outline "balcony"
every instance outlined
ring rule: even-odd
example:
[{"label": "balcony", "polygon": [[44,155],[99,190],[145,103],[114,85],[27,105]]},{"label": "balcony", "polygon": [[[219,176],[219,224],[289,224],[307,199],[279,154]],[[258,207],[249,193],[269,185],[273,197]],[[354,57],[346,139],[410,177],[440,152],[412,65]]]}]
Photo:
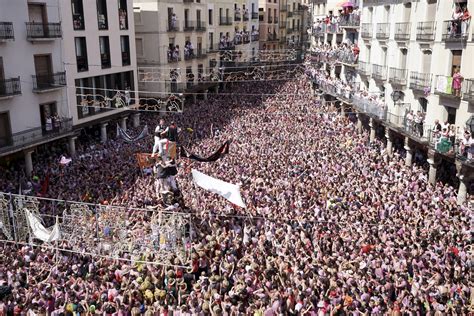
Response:
[{"label": "balcony", "polygon": [[358,14],[352,14],[354,13],[350,14],[342,15],[339,23],[341,28],[356,28],[360,27],[360,15]]},{"label": "balcony", "polygon": [[234,44],[237,45],[241,45],[243,42],[242,37],[238,36],[240,37],[235,37],[234,40]]},{"label": "balcony", "polygon": [[244,37],[243,35],[243,44],[246,44],[250,43],[250,37],[249,35],[245,35]]},{"label": "balcony", "polygon": [[402,69],[391,67],[390,66],[389,73],[389,82],[393,85],[402,86],[406,86],[407,82],[407,76],[408,72],[407,69]]},{"label": "balcony", "polygon": [[268,18],[268,24],[272,24],[273,23],[273,19],[270,15]]},{"label": "balcony", "polygon": [[433,21],[429,22],[419,22],[417,26],[417,29],[416,40],[421,41],[434,41],[435,35],[435,23],[436,22]]},{"label": "balcony", "polygon": [[20,77],[16,77],[18,78],[13,78],[0,80],[0,99],[5,98],[9,98],[13,96],[21,94],[21,90]]},{"label": "balcony", "polygon": [[463,90],[462,88],[463,94],[463,100],[467,101],[471,103],[474,103],[474,79],[465,79],[463,82]]},{"label": "balcony", "polygon": [[[327,26],[327,30],[326,28],[327,33],[338,34],[338,33],[342,33],[342,30],[340,29],[338,24],[330,24],[328,25]],[[300,29],[300,27],[295,27],[294,31],[299,31]]]},{"label": "balcony", "polygon": [[183,3],[187,4],[194,3],[194,0],[183,0]]},{"label": "balcony", "polygon": [[454,42],[467,41],[469,33],[470,20],[463,21],[455,20],[443,21],[443,27],[442,40],[446,42]]},{"label": "balcony", "polygon": [[177,20],[169,20],[167,24],[167,32],[179,32],[179,21]]},{"label": "balcony", "polygon": [[381,81],[383,82],[387,80],[387,67],[382,65],[373,64],[372,67],[372,78],[377,81]]},{"label": "balcony", "polygon": [[10,138],[7,143],[8,145],[0,148],[0,153],[12,152],[25,147],[46,142],[57,138],[62,137],[72,132],[72,118],[60,118],[59,126],[50,131],[46,131],[46,127],[42,126],[13,134]]},{"label": "balcony", "polygon": [[196,59],[203,59],[207,57],[207,53],[205,49],[197,49],[196,54]]},{"label": "balcony", "polygon": [[203,21],[197,21],[196,26],[196,31],[198,32],[202,32],[206,31],[206,23]]},{"label": "balcony", "polygon": [[379,40],[386,40],[389,38],[390,34],[390,24],[388,23],[377,23],[376,28],[376,38]]},{"label": "balcony", "polygon": [[412,71],[410,74],[410,83],[409,85],[410,89],[424,92],[425,93],[429,93],[431,89],[431,74],[427,73],[421,73]]},{"label": "balcony", "polygon": [[14,40],[14,36],[13,23],[11,22],[0,22],[0,41]]},{"label": "balcony", "polygon": [[361,37],[364,39],[371,39],[373,36],[373,30],[372,23],[363,23],[361,27]]},{"label": "balcony", "polygon": [[184,56],[184,60],[187,61],[195,59],[197,57],[195,53],[194,52],[190,53],[192,52],[188,52],[185,50]]},{"label": "balcony", "polygon": [[239,21],[240,23],[241,19],[241,13],[239,12],[235,12],[234,17],[234,21],[238,22],[236,21]]},{"label": "balcony", "polygon": [[252,12],[251,14],[252,20],[258,20],[259,16],[258,12]]},{"label": "balcony", "polygon": [[195,21],[193,21],[185,20],[184,23],[183,31],[185,32],[189,32],[194,30],[195,28]]},{"label": "balcony", "polygon": [[453,88],[453,77],[450,76],[436,75],[434,93],[441,96],[457,99],[461,99],[460,90],[456,95],[456,91]]},{"label": "balcony", "polygon": [[274,19],[274,23],[277,24],[279,20],[278,17],[275,17]]},{"label": "balcony", "polygon": [[411,23],[407,22],[403,22],[401,23],[396,23],[395,26],[395,33],[394,37],[396,41],[407,41],[410,39],[410,35]]},{"label": "balcony", "polygon": [[176,63],[181,61],[181,57],[179,56],[172,56],[168,55],[167,58],[168,63]]},{"label": "balcony", "polygon": [[243,17],[243,21],[249,21],[249,13],[248,12],[244,12]]},{"label": "balcony", "polygon": [[281,3],[280,4],[280,12],[287,12],[289,9],[289,5]]},{"label": "balcony", "polygon": [[294,14],[293,11],[288,10],[287,15],[288,19],[289,18],[293,17]]},{"label": "balcony", "polygon": [[362,76],[370,76],[371,73],[370,64],[366,62],[359,61],[357,69],[357,72]]},{"label": "balcony", "polygon": [[26,22],[27,36],[28,41],[44,41],[53,40],[57,38],[61,38],[62,36],[61,23],[44,23],[30,22]]},{"label": "balcony", "polygon": [[219,23],[219,25],[224,26],[231,26],[233,24],[233,20],[229,17],[221,17]]},{"label": "balcony", "polygon": [[254,42],[259,41],[259,34],[252,34],[251,37],[251,41]]},{"label": "balcony", "polygon": [[65,72],[59,72],[52,74],[32,75],[33,83],[33,92],[39,93],[58,89],[63,87],[66,85],[66,81]]},{"label": "balcony", "polygon": [[268,34],[267,37],[267,41],[278,41],[277,34]]}]

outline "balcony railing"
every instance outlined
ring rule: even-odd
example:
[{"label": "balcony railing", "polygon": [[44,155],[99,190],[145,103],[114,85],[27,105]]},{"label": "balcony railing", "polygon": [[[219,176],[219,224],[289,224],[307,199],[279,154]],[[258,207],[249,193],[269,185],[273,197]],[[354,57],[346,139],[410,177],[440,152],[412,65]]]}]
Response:
[{"label": "balcony railing", "polygon": [[387,107],[381,104],[376,101],[360,97],[354,96],[352,97],[353,105],[358,111],[366,113],[377,118],[381,120],[386,120],[387,116]]},{"label": "balcony railing", "polygon": [[242,37],[235,37],[234,40],[234,44],[237,45],[241,45],[243,42]]},{"label": "balcony railing", "polygon": [[288,19],[289,18],[293,17],[294,14],[293,11],[288,10],[287,15]]},{"label": "balcony railing", "polygon": [[459,91],[457,91],[457,94],[455,90],[454,91],[453,77],[450,76],[436,75],[434,93],[438,95],[446,96],[450,96],[456,98],[461,98],[460,90],[461,90],[459,86]]},{"label": "balcony railing", "polygon": [[167,31],[170,32],[178,32],[179,30],[179,21],[177,20],[169,20],[167,24]]},{"label": "balcony railing", "polygon": [[237,12],[234,14],[234,21],[241,21],[241,13]]},{"label": "balcony railing", "polygon": [[183,3],[194,3],[194,0],[183,0]]},{"label": "balcony railing", "polygon": [[452,41],[456,41],[467,40],[469,33],[470,19],[466,20],[451,20],[443,22],[443,32],[442,37],[443,41],[449,42]]},{"label": "balcony railing", "polygon": [[424,93],[429,93],[431,88],[431,74],[427,73],[421,73],[412,71],[411,73],[410,71],[410,83],[409,85],[410,89],[421,91],[426,92]]},{"label": "balcony railing", "polygon": [[248,12],[244,12],[243,15],[243,21],[249,21],[249,13]]},{"label": "balcony railing", "polygon": [[252,42],[259,41],[259,34],[252,34],[251,36],[251,40]]},{"label": "balcony railing", "polygon": [[474,102],[474,79],[465,79],[463,82],[463,90],[462,88],[463,94],[463,100],[469,101],[470,102]]},{"label": "balcony railing", "polygon": [[252,20],[258,20],[259,16],[258,12],[252,12],[251,17],[252,15]]},{"label": "balcony railing", "polygon": [[435,33],[435,23],[436,22],[433,21],[429,22],[419,22],[417,26],[417,32],[416,39],[420,41],[434,41]]},{"label": "balcony railing", "polygon": [[65,86],[66,85],[66,81],[65,72],[59,72],[52,74],[32,75],[33,83],[33,91],[37,92],[47,90],[54,89]]},{"label": "balcony railing", "polygon": [[206,31],[206,23],[203,21],[197,21],[196,24],[196,31],[197,31],[201,32]]},{"label": "balcony railing", "polygon": [[360,25],[360,15],[358,14],[350,13],[352,14],[341,15],[339,24],[340,24],[341,27],[352,28],[359,27]]},{"label": "balcony railing", "polygon": [[196,25],[195,21],[184,20],[186,21],[184,21],[184,25],[183,29],[185,32],[188,31],[193,31],[195,29],[195,25]]},{"label": "balcony railing", "polygon": [[9,40],[14,39],[14,34],[13,23],[11,22],[0,22],[0,40]]},{"label": "balcony railing", "polygon": [[361,37],[367,39],[371,39],[373,36],[373,32],[372,23],[363,23],[361,27]]},{"label": "balcony railing", "polygon": [[0,98],[3,97],[7,97],[21,94],[21,90],[20,77],[16,77],[18,78],[13,78],[0,80]]},{"label": "balcony railing", "polygon": [[[326,28],[327,33],[331,33],[333,34],[340,33],[343,31],[340,29],[338,24],[330,24],[328,25],[327,26],[327,30]],[[297,27],[295,27],[294,31],[298,31],[301,30]]]},{"label": "balcony railing", "polygon": [[267,40],[270,41],[278,41],[277,34],[268,34],[267,36]]},{"label": "balcony railing", "polygon": [[376,34],[376,38],[380,40],[385,40],[389,38],[390,32],[390,24],[388,23],[377,23],[376,28],[377,26]]},{"label": "balcony railing", "polygon": [[202,59],[207,57],[207,53],[205,49],[197,49],[196,54],[196,58],[198,59]]},{"label": "balcony railing", "polygon": [[68,133],[72,131],[72,118],[60,118],[59,122],[59,126],[53,127],[53,129],[46,131],[46,126],[42,126],[13,134],[7,141],[7,146],[0,148],[0,153],[11,151],[20,148],[37,143],[58,137]]},{"label": "balcony railing", "polygon": [[369,76],[370,76],[371,73],[370,64],[366,62],[359,61],[358,65],[357,70],[360,75]]},{"label": "balcony railing", "polygon": [[407,69],[402,69],[391,67],[389,71],[389,82],[393,85],[406,86],[407,82],[407,76],[408,72]]},{"label": "balcony railing", "polygon": [[280,12],[287,12],[289,9],[289,5],[281,3],[280,4]]},{"label": "balcony railing", "polygon": [[167,57],[168,63],[175,63],[181,61],[181,57],[180,56],[176,56],[178,57],[168,55]]},{"label": "balcony railing", "polygon": [[220,23],[218,23],[222,26],[223,25],[232,25],[233,21],[230,17],[221,17],[220,19]]},{"label": "balcony railing", "polygon": [[395,26],[395,34],[394,36],[395,40],[400,41],[406,41],[410,39],[410,35],[411,23],[407,22],[404,22],[400,23],[396,23]]},{"label": "balcony railing", "polygon": [[270,15],[268,18],[268,23],[271,24],[273,23],[273,19]]},{"label": "balcony railing", "polygon": [[387,80],[387,67],[382,65],[373,64],[372,67],[372,77],[375,79],[373,80],[383,81]]},{"label": "balcony railing", "polygon": [[186,61],[194,59],[197,57],[195,53],[194,52],[190,53],[192,52],[186,52],[185,50],[184,56],[184,60]]},{"label": "balcony railing", "polygon": [[274,23],[277,24],[279,20],[278,17],[275,17],[274,19]]},{"label": "balcony railing", "polygon": [[30,22],[26,22],[27,34],[27,39],[31,40],[42,39],[50,39],[59,38],[62,36],[61,23],[44,23]]},{"label": "balcony railing", "polygon": [[243,39],[243,43],[246,44],[250,43],[250,36],[246,35],[248,36],[244,36]]}]

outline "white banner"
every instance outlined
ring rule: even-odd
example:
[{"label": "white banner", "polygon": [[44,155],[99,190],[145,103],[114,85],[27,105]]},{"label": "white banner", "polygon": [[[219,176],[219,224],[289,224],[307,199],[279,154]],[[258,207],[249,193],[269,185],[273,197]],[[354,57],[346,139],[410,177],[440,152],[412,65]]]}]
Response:
[{"label": "white banner", "polygon": [[60,237],[58,218],[56,218],[56,222],[51,231],[44,227],[40,220],[37,216],[33,214],[29,211],[25,209],[26,217],[32,233],[34,237],[44,242],[50,242],[58,240]]},{"label": "white banner", "polygon": [[241,207],[246,208],[246,206],[241,196],[240,191],[240,186],[236,185],[211,177],[200,172],[192,168],[192,173],[194,182],[199,186],[204,189],[209,191],[220,195],[225,198],[232,203]]}]

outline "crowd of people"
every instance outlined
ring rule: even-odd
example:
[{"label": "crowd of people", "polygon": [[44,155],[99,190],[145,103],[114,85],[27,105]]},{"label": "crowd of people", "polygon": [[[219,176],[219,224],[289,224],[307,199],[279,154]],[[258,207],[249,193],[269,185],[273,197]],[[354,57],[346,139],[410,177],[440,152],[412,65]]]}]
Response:
[{"label": "crowd of people", "polygon": [[[0,243],[0,286],[11,288],[11,294],[4,295],[0,303],[0,314],[23,315],[28,311],[41,315],[105,314],[110,315],[299,315],[468,314],[474,303],[473,283],[469,276],[472,268],[470,222],[473,212],[466,204],[457,206],[455,188],[440,183],[430,185],[424,170],[417,166],[405,166],[402,151],[389,158],[382,141],[368,142],[368,132],[358,133],[354,122],[332,110],[311,93],[311,80],[302,76],[288,81],[259,81],[233,84],[232,92],[212,95],[206,100],[200,100],[182,114],[168,115],[162,119],[193,132],[181,133],[178,141],[191,151],[204,156],[212,152],[228,139],[233,140],[228,154],[214,163],[199,163],[180,158],[176,179],[185,203],[177,209],[192,214],[195,235],[192,239],[190,262],[178,262],[176,267],[137,263],[108,258],[96,258],[78,253],[53,252],[44,248]],[[54,198],[120,205],[130,208],[161,205],[154,186],[154,177],[139,172],[133,153],[152,151],[153,141],[149,137],[133,143],[111,138],[101,145],[92,138],[81,140],[77,155],[66,168],[56,162],[65,149],[58,147],[35,153],[32,193]],[[190,173],[191,168],[225,181],[239,185],[248,208],[236,207],[217,195],[195,188]],[[13,163],[1,172],[0,191],[17,192],[21,181],[32,181],[22,176],[21,169]],[[137,234],[148,225],[151,213],[131,212],[127,221],[128,234]],[[142,115],[142,125],[157,126],[159,114]],[[48,175],[50,183],[46,188],[40,184]]]},{"label": "crowd of people", "polygon": [[345,42],[332,46],[329,44],[322,44],[318,46],[313,46],[311,53],[313,61],[318,62],[323,62],[332,63],[340,62],[348,64],[357,64],[360,50],[357,43]]}]

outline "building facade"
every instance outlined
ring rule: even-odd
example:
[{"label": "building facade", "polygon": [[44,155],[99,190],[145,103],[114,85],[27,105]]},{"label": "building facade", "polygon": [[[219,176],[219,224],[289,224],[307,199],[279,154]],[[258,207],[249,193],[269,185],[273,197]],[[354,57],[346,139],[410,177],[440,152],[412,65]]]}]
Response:
[{"label": "building facade", "polygon": [[[76,134],[81,127],[102,122],[120,113],[125,102],[132,104],[136,101],[134,89],[137,85],[135,46],[129,44],[134,41],[133,4],[132,0],[102,0],[90,1],[80,0],[62,1],[52,0],[30,1],[24,0],[18,1],[0,0],[0,157],[21,153],[24,154],[27,175],[32,171],[32,154],[37,146],[69,136],[69,152],[74,155]],[[102,140],[106,139],[107,127],[102,125]],[[117,97],[118,90],[122,91],[121,97]],[[122,123],[126,127],[125,118]]]},{"label": "building facade", "polygon": [[[451,1],[421,0],[416,1],[386,0],[381,1],[371,0],[360,1],[349,14],[335,1],[313,0],[311,6],[313,21],[312,44],[315,49],[323,44],[337,46],[342,43],[356,44],[360,53],[356,59],[346,59],[344,54],[336,49],[322,60],[322,66],[332,77],[363,91],[383,103],[382,111],[369,100],[344,97],[330,87],[323,88],[323,93],[331,100],[340,104],[342,109],[346,108],[358,112],[358,125],[363,125],[364,119],[371,131],[371,138],[377,134],[382,135],[389,149],[397,143],[406,156],[407,164],[411,164],[416,155],[429,164],[429,181],[438,181],[440,173],[448,173],[459,182],[460,197],[465,196],[466,189],[472,185],[473,164],[460,155],[460,147],[466,131],[474,132],[474,105],[473,92],[474,62],[472,58],[474,52],[473,31],[470,19],[462,19],[462,12],[474,10],[473,1]],[[450,145],[445,148],[441,146],[437,122],[449,129]],[[416,128],[411,128],[411,122],[415,122]],[[338,17],[331,20],[331,16]]]},{"label": "building facade", "polygon": [[41,3],[33,2],[0,0],[0,156],[5,156],[21,149],[25,150],[25,155],[31,157],[30,146],[59,138],[70,132],[72,114],[67,102],[66,83],[63,52],[62,51],[62,27],[57,1],[45,1]]}]

